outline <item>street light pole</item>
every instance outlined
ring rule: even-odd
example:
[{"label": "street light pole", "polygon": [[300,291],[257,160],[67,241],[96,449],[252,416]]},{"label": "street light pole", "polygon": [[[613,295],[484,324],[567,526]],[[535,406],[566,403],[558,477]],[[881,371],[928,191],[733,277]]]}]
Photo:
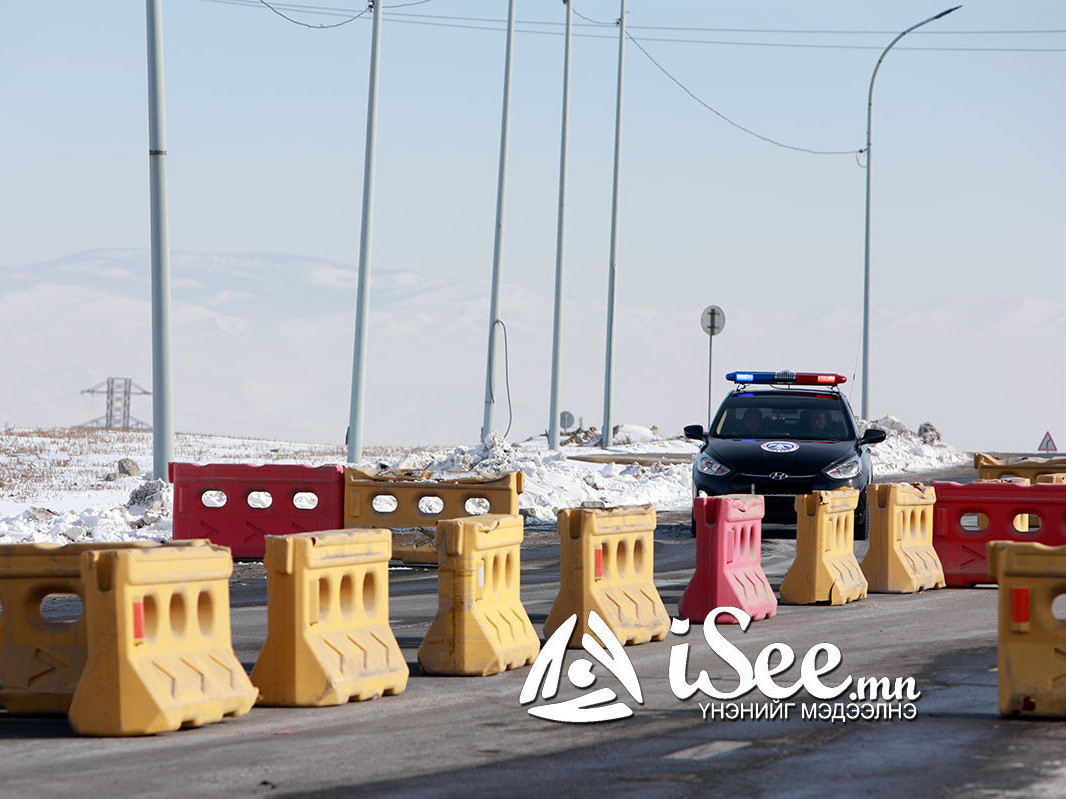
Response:
[{"label": "street light pole", "polygon": [[603,425],[600,444],[605,447],[611,446],[613,433],[612,404],[613,397],[614,331],[616,270],[621,132],[624,62],[626,0],[620,0],[619,31],[618,69],[614,150],[614,164],[610,237],[607,312]]},{"label": "street light pole", "polygon": [[347,462],[356,463],[362,459],[367,337],[369,314],[369,289],[373,220],[373,206],[376,154],[377,108],[379,77],[381,23],[381,1],[373,3],[371,46],[363,187],[363,196],[356,311],[356,326],[353,359],[352,386],[350,401],[349,432],[347,439]]},{"label": "street light pole", "polygon": [[495,406],[494,386],[495,382],[495,359],[496,329],[499,323],[500,283],[504,223],[504,209],[508,139],[510,98],[512,66],[512,51],[514,32],[515,0],[509,0],[505,53],[505,60],[498,184],[491,287],[485,395],[481,441],[487,441],[492,430]]},{"label": "street light pole", "polygon": [[862,378],[861,415],[863,419],[869,419],[869,340],[870,318],[870,212],[872,143],[871,138],[872,107],[874,84],[879,69],[885,57],[895,44],[907,34],[929,23],[940,19],[957,10],[961,5],[947,9],[916,24],[899,33],[882,52],[876,64],[872,74],[869,87],[866,144],[866,187],[865,212],[864,275],[863,329],[862,340]]},{"label": "street light pole", "polygon": [[170,252],[169,248],[166,158],[167,154],[165,116],[161,0],[146,0],[149,119],[150,216],[151,262],[153,403],[153,477],[169,481],[169,464],[174,458],[173,406],[172,401]]},{"label": "street light pole", "polygon": [[559,409],[559,375],[560,371],[564,265],[566,184],[570,74],[572,30],[572,0],[563,0],[566,6],[562,106],[558,216],[553,327],[549,423],[547,432],[548,449],[556,451],[559,447],[560,428]]}]

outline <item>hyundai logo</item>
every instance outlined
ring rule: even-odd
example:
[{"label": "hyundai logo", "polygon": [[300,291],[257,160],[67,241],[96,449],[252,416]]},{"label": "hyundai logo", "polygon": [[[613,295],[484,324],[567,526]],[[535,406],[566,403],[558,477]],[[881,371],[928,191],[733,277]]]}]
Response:
[{"label": "hyundai logo", "polygon": [[768,476],[773,480],[781,480],[786,479],[788,475],[783,472],[773,472]]},{"label": "hyundai logo", "polygon": [[798,450],[799,446],[797,443],[789,441],[769,441],[761,444],[761,448],[766,451],[774,453],[789,453]]}]

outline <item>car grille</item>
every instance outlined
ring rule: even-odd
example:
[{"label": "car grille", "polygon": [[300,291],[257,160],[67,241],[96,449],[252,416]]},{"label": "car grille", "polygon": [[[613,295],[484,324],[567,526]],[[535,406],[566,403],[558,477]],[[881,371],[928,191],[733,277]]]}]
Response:
[{"label": "car grille", "polygon": [[738,475],[731,480],[738,489],[745,493],[752,492],[767,495],[779,494],[784,495],[805,494],[813,491],[813,476],[807,476],[787,477],[780,480],[770,480],[764,475]]}]

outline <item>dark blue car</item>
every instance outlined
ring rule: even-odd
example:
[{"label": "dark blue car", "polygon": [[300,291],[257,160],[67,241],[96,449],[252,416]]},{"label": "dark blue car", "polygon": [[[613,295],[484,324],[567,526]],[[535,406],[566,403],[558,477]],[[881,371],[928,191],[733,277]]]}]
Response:
[{"label": "dark blue car", "polygon": [[814,491],[850,487],[862,491],[855,515],[855,538],[867,538],[868,512],[864,490],[872,478],[869,446],[885,440],[885,431],[871,428],[860,436],[848,401],[837,387],[847,379],[837,374],[780,372],[734,372],[726,377],[738,385],[719,406],[709,431],[698,425],[685,426],[686,437],[704,441],[693,466],[694,496],[754,493],[764,495],[767,523],[795,523],[794,496]]}]

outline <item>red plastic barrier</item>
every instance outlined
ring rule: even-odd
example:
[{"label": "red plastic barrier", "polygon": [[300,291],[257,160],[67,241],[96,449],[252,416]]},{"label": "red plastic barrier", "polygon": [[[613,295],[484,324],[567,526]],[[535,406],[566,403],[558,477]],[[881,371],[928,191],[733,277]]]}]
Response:
[{"label": "red plastic barrier", "polygon": [[[174,485],[173,536],[174,540],[204,538],[231,549],[233,557],[262,559],[265,548],[264,536],[343,529],[344,466],[212,464],[169,463],[169,478]],[[221,492],[225,495],[223,504],[216,506],[221,496],[207,492]]]},{"label": "red plastic barrier", "polygon": [[[1034,542],[1055,546],[1066,544],[1066,485],[1040,484],[1031,486],[1002,482],[978,482],[967,484],[948,482],[932,482],[936,497],[933,518],[933,544],[943,566],[947,587],[969,587],[981,583],[996,583],[995,577],[989,574],[987,558],[987,542],[1000,540]],[[1028,515],[1030,528],[1038,518],[1039,528],[1023,532],[1016,529],[1015,518],[1020,515]]]},{"label": "red plastic barrier", "polygon": [[[756,620],[775,616],[777,600],[761,566],[761,525],[764,512],[764,498],[759,495],[725,495],[695,498],[693,510],[697,534],[695,572],[678,605],[679,615],[691,621],[702,623],[710,612],[720,606],[736,607],[748,613]],[[731,615],[723,614],[718,620],[723,623],[737,623]]]}]

